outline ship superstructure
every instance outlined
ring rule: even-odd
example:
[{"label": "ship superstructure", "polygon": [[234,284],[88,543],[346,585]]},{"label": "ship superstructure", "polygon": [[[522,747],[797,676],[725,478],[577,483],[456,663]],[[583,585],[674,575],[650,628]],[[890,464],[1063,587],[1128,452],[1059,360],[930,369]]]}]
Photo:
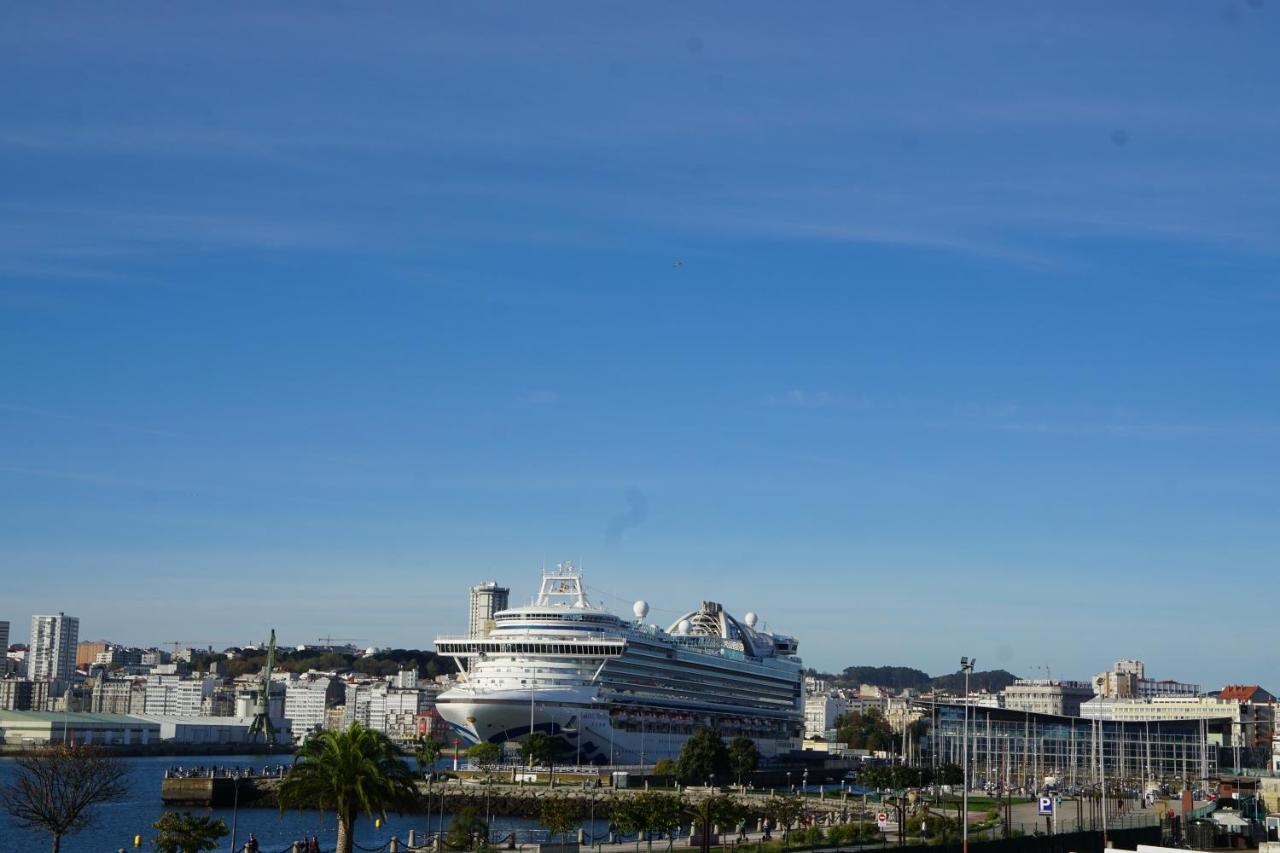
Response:
[{"label": "ship superstructure", "polygon": [[580,572],[568,563],[543,572],[539,594],[531,605],[498,611],[488,637],[439,637],[436,652],[454,657],[463,667],[462,683],[437,697],[437,711],[468,741],[504,742],[539,730],[556,738],[563,760],[585,764],[650,764],[659,759],[676,757],[685,739],[698,727],[714,727],[726,738],[741,734],[752,738],[764,757],[800,748],[803,725],[802,668],[795,638],[757,630],[755,613],[738,619],[710,600],[674,621],[666,630],[644,623],[650,609],[644,601],[634,603],[634,620],[623,619],[588,601]]}]

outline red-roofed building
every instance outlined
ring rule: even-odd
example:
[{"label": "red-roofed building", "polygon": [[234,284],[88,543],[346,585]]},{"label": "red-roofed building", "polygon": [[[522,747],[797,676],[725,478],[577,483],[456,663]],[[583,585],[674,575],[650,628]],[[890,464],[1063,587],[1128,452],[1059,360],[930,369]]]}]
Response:
[{"label": "red-roofed building", "polygon": [[1221,699],[1240,703],[1239,721],[1236,725],[1237,739],[1244,745],[1252,747],[1271,747],[1275,733],[1275,709],[1276,697],[1258,685],[1226,685],[1219,694]]},{"label": "red-roofed building", "polygon": [[1277,698],[1258,685],[1227,685],[1220,693],[1220,698],[1250,703],[1273,703]]}]

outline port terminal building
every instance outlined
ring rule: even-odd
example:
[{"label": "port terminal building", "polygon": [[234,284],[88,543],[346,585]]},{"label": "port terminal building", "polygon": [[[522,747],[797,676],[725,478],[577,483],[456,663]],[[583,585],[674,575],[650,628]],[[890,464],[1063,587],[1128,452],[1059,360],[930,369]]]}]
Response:
[{"label": "port terminal building", "polygon": [[82,713],[61,713],[30,711],[0,711],[0,742],[7,746],[30,747],[62,742],[100,746],[141,746],[158,743],[161,739],[160,726],[155,722],[125,715]]},{"label": "port terminal building", "polygon": [[[1230,717],[1141,721],[1092,719],[994,707],[925,701],[916,703],[917,709],[932,725],[924,749],[932,753],[932,762],[963,764],[967,753],[971,777],[980,788],[1039,790],[1050,777],[1060,785],[1079,789],[1096,785],[1105,777],[1108,782],[1204,779],[1218,772],[1219,748],[1230,742],[1233,721]],[[968,750],[964,738],[966,711],[968,715]]]}]

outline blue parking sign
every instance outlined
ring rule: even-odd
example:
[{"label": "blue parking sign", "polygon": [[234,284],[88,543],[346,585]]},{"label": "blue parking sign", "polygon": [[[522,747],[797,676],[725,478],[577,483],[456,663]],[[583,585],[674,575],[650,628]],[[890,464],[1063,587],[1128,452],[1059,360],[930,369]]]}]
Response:
[{"label": "blue parking sign", "polygon": [[1044,816],[1052,816],[1054,813],[1054,798],[1047,796],[1041,796],[1039,799],[1039,815]]}]

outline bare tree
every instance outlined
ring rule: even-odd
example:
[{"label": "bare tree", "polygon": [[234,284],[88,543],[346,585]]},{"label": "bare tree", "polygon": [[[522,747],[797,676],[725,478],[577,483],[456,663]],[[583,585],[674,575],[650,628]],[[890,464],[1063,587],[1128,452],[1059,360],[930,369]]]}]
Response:
[{"label": "bare tree", "polygon": [[15,777],[0,793],[0,803],[17,824],[24,829],[48,832],[52,837],[52,853],[59,853],[62,837],[85,830],[96,817],[96,806],[123,800],[129,792],[125,783],[126,769],[123,763],[99,749],[86,746],[61,746],[48,753],[16,759]]}]

